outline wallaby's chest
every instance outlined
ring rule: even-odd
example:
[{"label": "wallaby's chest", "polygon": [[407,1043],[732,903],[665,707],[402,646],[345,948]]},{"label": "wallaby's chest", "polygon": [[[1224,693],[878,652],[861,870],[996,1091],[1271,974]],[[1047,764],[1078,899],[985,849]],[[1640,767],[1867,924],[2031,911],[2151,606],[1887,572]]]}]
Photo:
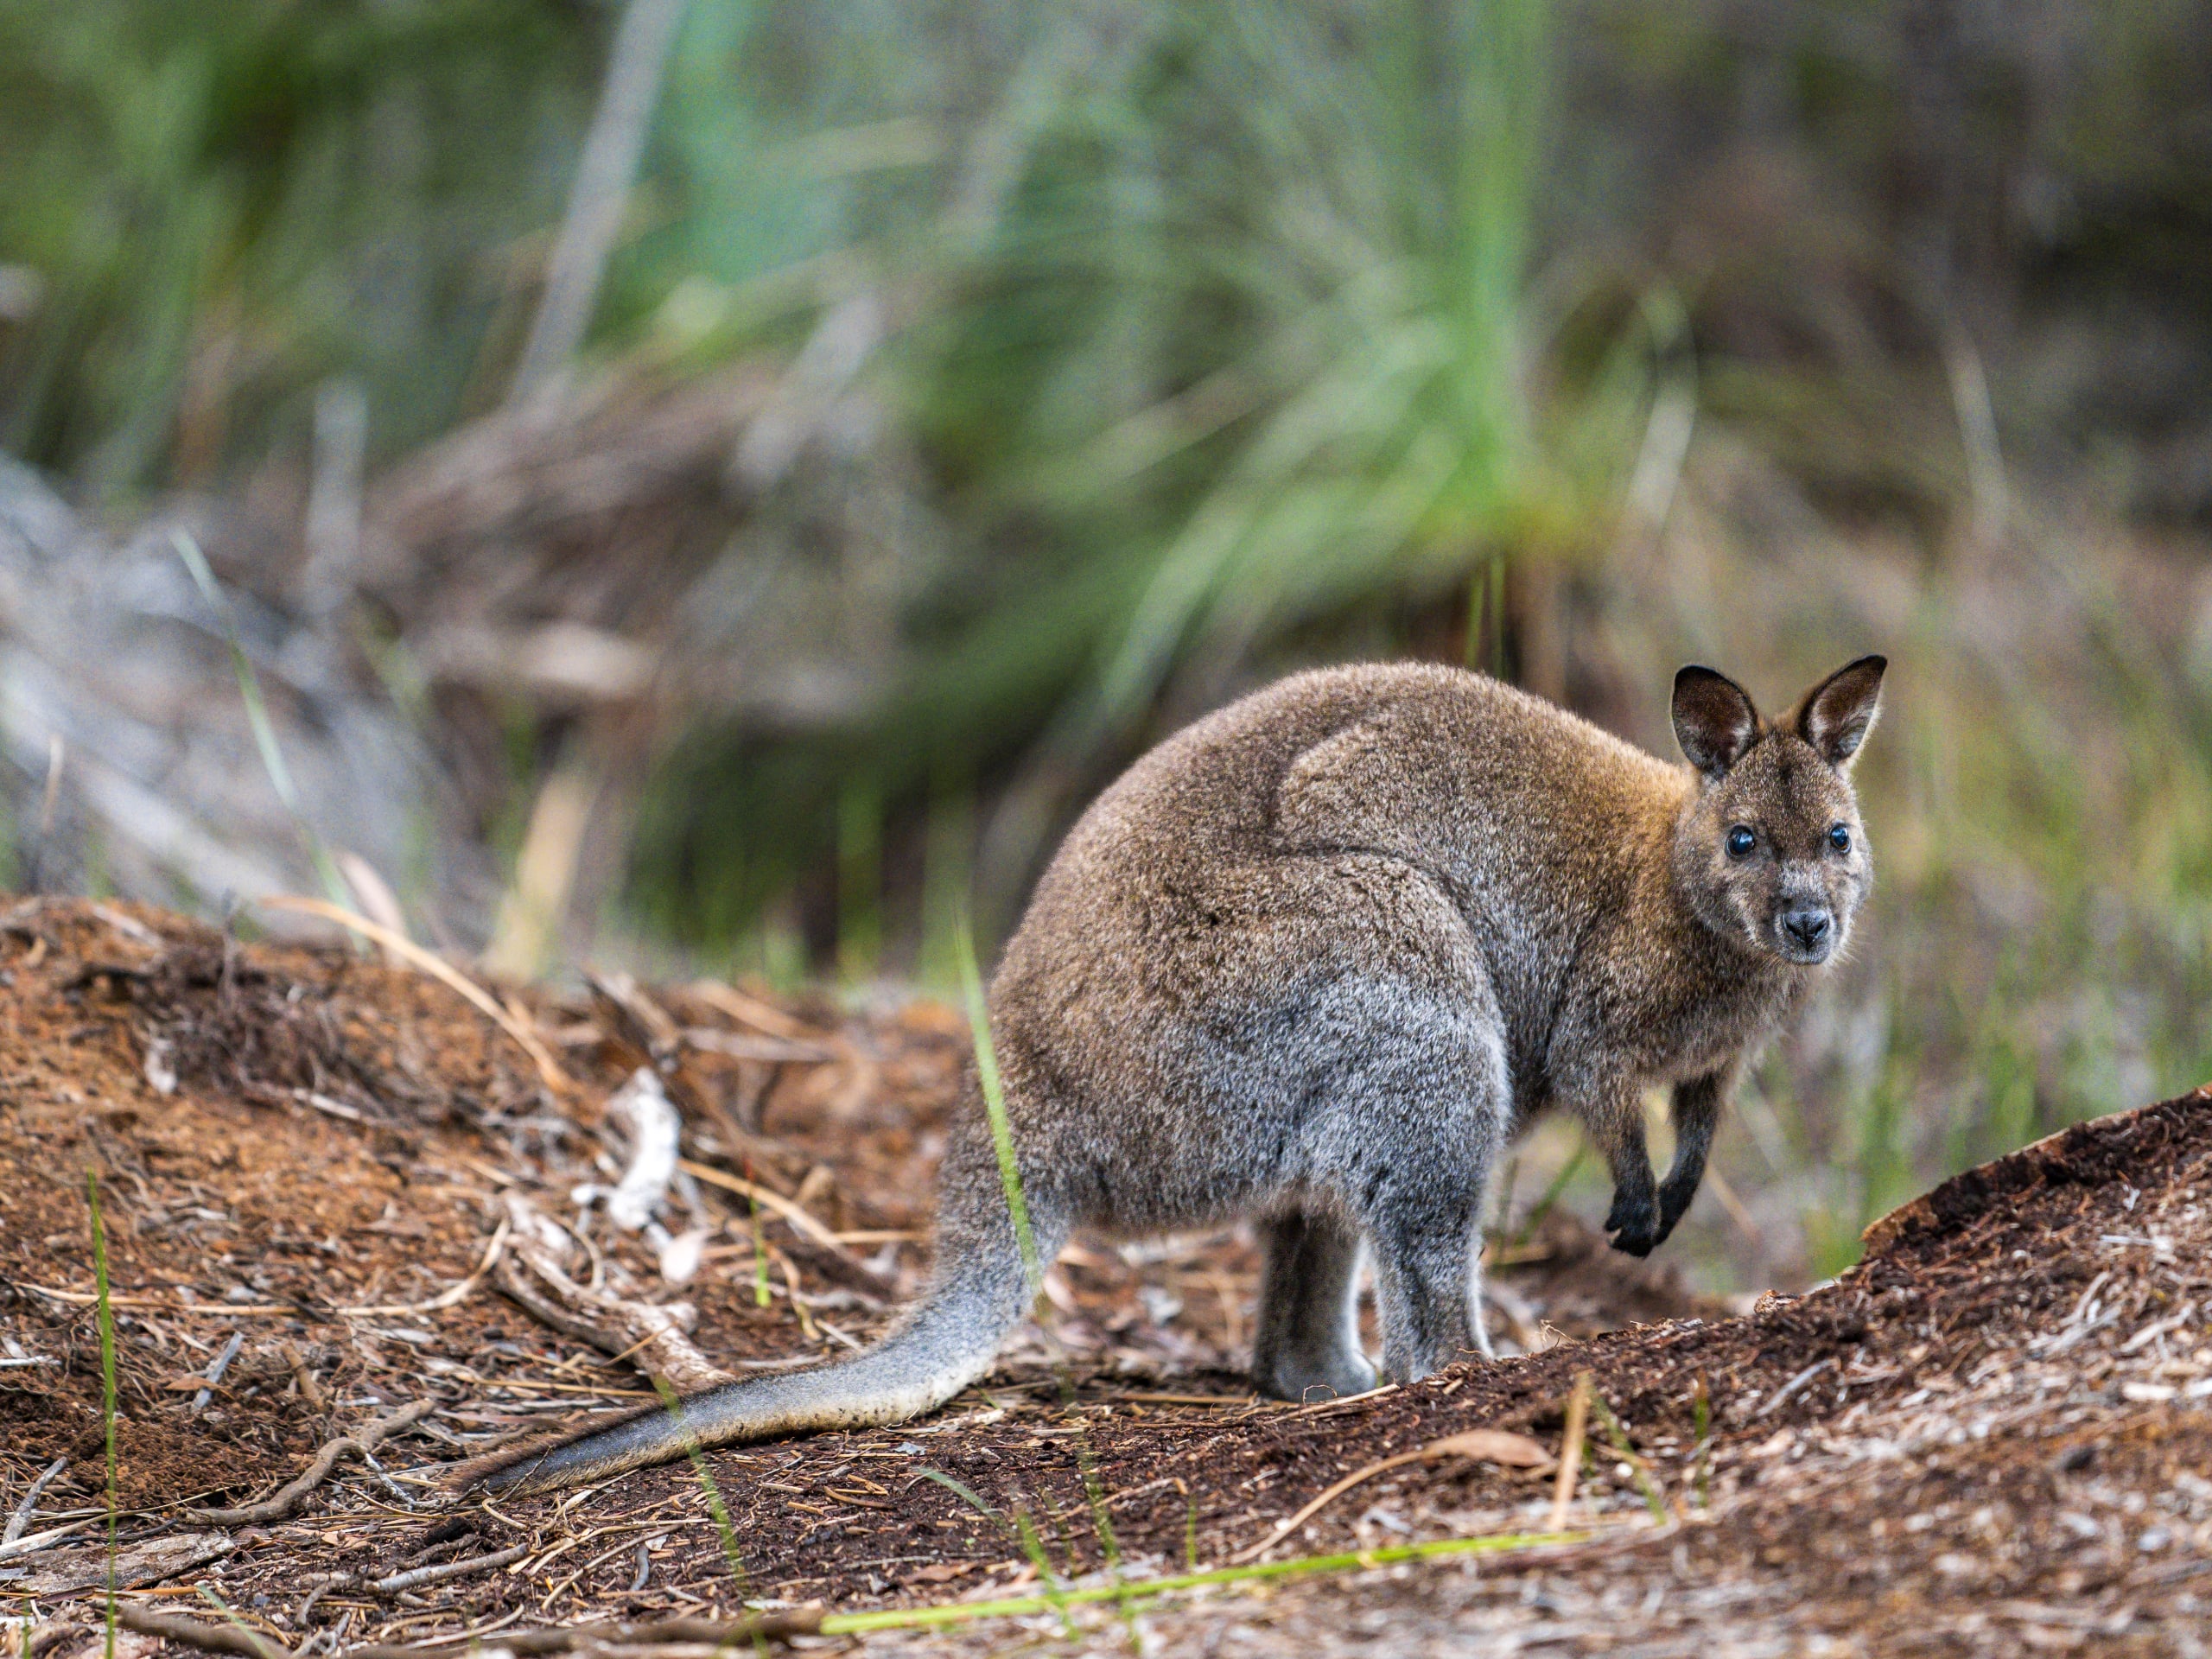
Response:
[{"label": "wallaby's chest", "polygon": [[1775,1029],[1794,1000],[1791,983],[1741,957],[1731,960],[1694,941],[1671,941],[1672,949],[1634,940],[1596,971],[1582,998],[1587,1013],[1563,1026],[1568,1039],[1586,1047],[1573,1068],[1589,1077],[1662,1084],[1724,1071]]}]

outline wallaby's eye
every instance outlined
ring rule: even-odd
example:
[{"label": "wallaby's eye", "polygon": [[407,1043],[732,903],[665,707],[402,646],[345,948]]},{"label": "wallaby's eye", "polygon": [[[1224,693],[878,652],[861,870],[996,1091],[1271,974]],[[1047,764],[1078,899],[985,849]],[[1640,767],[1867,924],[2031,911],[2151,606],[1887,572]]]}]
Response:
[{"label": "wallaby's eye", "polygon": [[1732,828],[1728,833],[1726,844],[1730,855],[1738,859],[1748,857],[1755,849],[1757,842],[1755,832],[1748,826],[1740,824]]},{"label": "wallaby's eye", "polygon": [[1852,837],[1849,827],[1840,823],[1832,826],[1827,833],[1827,838],[1830,844],[1838,853],[1847,853],[1851,849]]}]

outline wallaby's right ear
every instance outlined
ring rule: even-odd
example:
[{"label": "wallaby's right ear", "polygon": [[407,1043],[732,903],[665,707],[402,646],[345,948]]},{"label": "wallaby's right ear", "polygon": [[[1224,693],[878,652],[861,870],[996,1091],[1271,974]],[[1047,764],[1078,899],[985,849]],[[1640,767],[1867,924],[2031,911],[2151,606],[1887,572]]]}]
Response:
[{"label": "wallaby's right ear", "polygon": [[1684,755],[1697,770],[1710,779],[1718,779],[1736,764],[1756,741],[1760,729],[1758,715],[1750,696],[1732,679],[1709,668],[1694,664],[1680,669],[1675,682],[1672,702],[1672,724]]},{"label": "wallaby's right ear", "polygon": [[1798,733],[1834,766],[1843,767],[1852,759],[1878,716],[1880,691],[1887,661],[1882,655],[1871,655],[1855,659],[1806,694],[1793,717]]}]

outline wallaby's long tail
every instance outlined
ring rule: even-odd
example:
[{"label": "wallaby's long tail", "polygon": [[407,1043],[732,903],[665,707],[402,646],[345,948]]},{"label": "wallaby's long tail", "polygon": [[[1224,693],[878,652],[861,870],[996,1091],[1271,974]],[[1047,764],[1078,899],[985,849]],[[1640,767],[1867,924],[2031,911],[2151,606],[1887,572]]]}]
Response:
[{"label": "wallaby's long tail", "polygon": [[[506,1463],[467,1470],[461,1480],[497,1491],[524,1494],[557,1488],[681,1457],[692,1448],[737,1443],[827,1428],[874,1426],[902,1421],[944,1402],[989,1370],[1002,1340],[1024,1314],[1027,1280],[1001,1195],[956,1191],[948,1181],[940,1217],[938,1272],[930,1292],[878,1345],[855,1357],[799,1371],[738,1380],[682,1400],[672,1410],[656,1407],[552,1447],[519,1452]],[[1039,1228],[1039,1247],[1049,1260],[1065,1237],[1065,1229],[1048,1224]]]}]

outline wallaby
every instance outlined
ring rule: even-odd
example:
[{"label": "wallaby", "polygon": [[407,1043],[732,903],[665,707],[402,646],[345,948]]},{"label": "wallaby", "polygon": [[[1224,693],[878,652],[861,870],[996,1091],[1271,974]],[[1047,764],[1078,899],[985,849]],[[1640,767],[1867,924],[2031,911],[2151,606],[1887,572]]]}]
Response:
[{"label": "wallaby", "polygon": [[[1355,1288],[1363,1247],[1374,1255],[1386,1377],[1409,1382],[1467,1353],[1491,1354],[1478,1303],[1478,1223],[1500,1150],[1548,1107],[1573,1109],[1611,1166],[1613,1245],[1642,1256],[1669,1236],[1698,1189],[1717,1119],[1738,1071],[1844,945],[1872,875],[1848,768],[1877,715],[1884,658],[1852,662],[1770,721],[1732,679],[1695,665],[1675,677],[1671,715],[1688,768],[1668,765],[1541,699],[1476,673],[1431,665],[1365,665],[1297,674],[1201,721],[1143,756],[1084,814],[1042,877],[988,999],[1020,1177],[1039,1258],[1049,1262],[1077,1225],[1141,1235],[1255,1217],[1267,1249],[1252,1371],[1260,1389],[1285,1399],[1362,1393],[1377,1378],[1357,1339]],[[509,1491],[556,1487],[680,1455],[687,1447],[905,1420],[943,1403],[985,1373],[1033,1294],[973,1071],[965,1108],[942,1164],[933,1281],[924,1300],[870,1351],[804,1370],[738,1381],[509,1462],[484,1478]],[[1643,1090],[1671,1084],[1675,1157],[1656,1192],[1643,1135]]]}]

